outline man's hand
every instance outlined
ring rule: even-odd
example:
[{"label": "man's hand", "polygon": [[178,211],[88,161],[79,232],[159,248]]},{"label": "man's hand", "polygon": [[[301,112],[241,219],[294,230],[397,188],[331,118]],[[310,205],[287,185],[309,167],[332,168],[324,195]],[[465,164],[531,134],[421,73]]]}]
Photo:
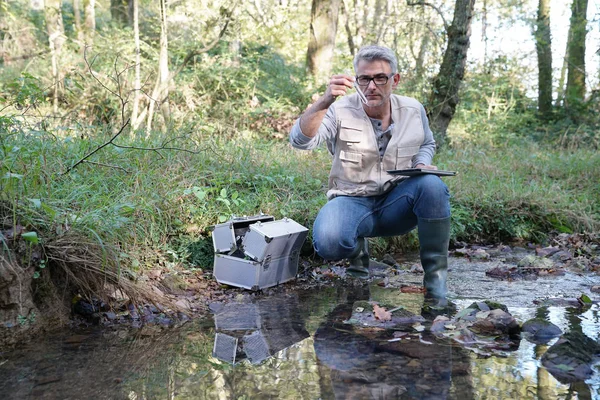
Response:
[{"label": "man's hand", "polygon": [[437,170],[438,170],[438,167],[433,165],[427,165],[420,163],[422,164],[417,164],[414,168],[422,169]]},{"label": "man's hand", "polygon": [[314,137],[329,107],[333,104],[337,97],[345,95],[348,89],[353,87],[354,77],[346,74],[342,74],[332,76],[327,86],[326,92],[302,114],[300,121],[300,127],[304,135],[310,137]]},{"label": "man's hand", "polygon": [[338,75],[333,75],[330,79],[324,97],[331,101],[332,104],[337,97],[346,95],[348,89],[353,87],[353,84],[355,79],[353,76],[345,74]]}]

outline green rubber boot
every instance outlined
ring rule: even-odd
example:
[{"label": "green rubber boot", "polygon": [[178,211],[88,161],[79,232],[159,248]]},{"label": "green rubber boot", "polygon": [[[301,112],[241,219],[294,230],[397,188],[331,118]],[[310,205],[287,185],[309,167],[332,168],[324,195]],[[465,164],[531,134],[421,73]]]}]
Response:
[{"label": "green rubber boot", "polygon": [[369,278],[369,267],[370,259],[368,249],[368,241],[366,238],[358,237],[357,254],[356,256],[349,259],[350,264],[346,271],[348,275],[358,278],[362,278],[364,279]]},{"label": "green rubber boot", "polygon": [[448,250],[450,234],[450,217],[442,219],[431,219],[419,218],[418,223],[418,234],[420,246],[420,257],[422,266],[424,270],[424,285],[427,290],[426,296],[435,299],[445,299],[447,292],[446,279],[447,281],[448,257]]}]

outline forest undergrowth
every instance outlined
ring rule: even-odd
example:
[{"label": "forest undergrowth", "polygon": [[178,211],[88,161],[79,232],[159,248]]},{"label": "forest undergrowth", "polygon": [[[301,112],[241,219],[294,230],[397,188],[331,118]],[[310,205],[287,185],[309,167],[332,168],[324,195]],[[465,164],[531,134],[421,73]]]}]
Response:
[{"label": "forest undergrowth", "polygon": [[[309,228],[324,202],[331,159],[325,148],[310,152],[294,151],[287,142],[287,131],[315,93],[322,89],[301,79],[282,79],[301,72],[264,48],[251,50],[239,66],[233,66],[224,54],[217,54],[181,73],[172,92],[172,119],[149,132],[142,128],[133,130],[124,115],[125,97],[88,77],[72,83],[68,113],[59,118],[51,113],[45,83],[32,72],[16,75],[13,70],[4,71],[3,98],[0,114],[0,237],[4,250],[17,249],[39,295],[53,291],[47,288],[66,285],[62,292],[67,305],[73,296],[106,296],[107,287],[123,289],[129,297],[149,300],[153,296],[136,285],[148,271],[160,268],[175,274],[179,271],[211,271],[213,259],[211,227],[234,216],[269,214],[276,218],[289,217]],[[600,158],[593,120],[574,122],[560,117],[540,125],[525,98],[492,114],[482,111],[481,93],[465,89],[462,105],[434,162],[439,168],[458,171],[458,176],[444,178],[452,195],[452,243],[505,243],[518,241],[543,244],[552,233],[599,232],[600,223]],[[415,233],[403,237],[373,240],[374,256],[417,248]],[[502,93],[507,83],[489,82],[488,92]],[[302,254],[317,263],[308,238]],[[408,84],[398,92],[414,95]],[[81,77],[91,68],[81,65]],[[74,99],[82,101],[77,109]]]}]

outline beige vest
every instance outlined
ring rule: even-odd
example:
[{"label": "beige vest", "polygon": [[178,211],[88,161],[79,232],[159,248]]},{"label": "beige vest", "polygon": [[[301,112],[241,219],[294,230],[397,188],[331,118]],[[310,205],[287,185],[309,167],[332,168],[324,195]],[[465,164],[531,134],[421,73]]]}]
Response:
[{"label": "beige vest", "polygon": [[421,105],[417,100],[407,97],[395,95],[391,95],[391,109],[394,126],[389,144],[382,159],[379,152],[378,146],[372,124],[365,112],[357,95],[351,95],[343,98],[333,104],[338,121],[338,133],[336,139],[332,166],[329,178],[329,189],[326,196],[330,199],[339,195],[358,196],[369,196],[382,194],[390,190],[396,182],[406,178],[388,174],[386,170],[412,168],[412,159],[418,152],[424,140],[424,132],[421,114]]}]

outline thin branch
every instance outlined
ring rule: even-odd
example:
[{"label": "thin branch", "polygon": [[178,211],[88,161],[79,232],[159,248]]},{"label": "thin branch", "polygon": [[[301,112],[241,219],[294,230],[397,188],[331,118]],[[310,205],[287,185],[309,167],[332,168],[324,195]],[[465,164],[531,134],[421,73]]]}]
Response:
[{"label": "thin branch", "polygon": [[50,53],[50,50],[43,50],[38,52],[30,54],[26,54],[18,56],[11,57],[4,52],[0,53],[0,58],[3,58],[5,63],[8,63],[13,61],[26,60],[40,56],[45,54]]},{"label": "thin branch", "polygon": [[169,78],[170,80],[180,73],[187,63],[189,63],[193,58],[199,54],[207,52],[214,48],[220,41],[226,32],[226,31],[231,20],[231,15],[233,11],[230,11],[226,16],[225,22],[218,35],[212,42],[201,49],[197,50],[191,50],[186,56],[182,62]]},{"label": "thin branch", "polygon": [[449,27],[445,18],[440,8],[430,3],[423,1],[412,2],[408,0],[407,1],[407,6],[427,6],[433,8],[438,14],[441,18],[442,19],[445,30],[448,31]]},{"label": "thin branch", "polygon": [[124,130],[129,124],[130,120],[128,119],[122,126],[118,132],[107,142],[99,146],[94,150],[89,153],[66,170],[62,175],[65,175],[75,168],[78,165],[84,162],[88,158],[110,144],[113,144],[113,142]]},{"label": "thin branch", "polygon": [[122,167],[114,165],[97,162],[85,160],[84,159],[83,163],[91,164],[100,166],[112,168],[121,170],[126,173],[130,173],[130,171]]},{"label": "thin branch", "polygon": [[438,46],[442,45],[442,43],[439,38],[437,33],[432,29],[430,25],[420,21],[411,20],[406,22],[407,24],[411,24],[410,23],[424,26],[431,34],[438,45]]},{"label": "thin branch", "polygon": [[175,147],[167,147],[167,144],[174,141],[178,139],[185,138],[185,136],[181,136],[168,140],[162,143],[161,147],[154,147],[150,148],[134,146],[124,146],[112,143],[113,146],[124,149],[130,149],[150,151],[167,150],[175,150],[189,153],[194,154],[199,154],[202,150],[194,151],[186,149]]},{"label": "thin branch", "polygon": [[94,55],[91,64],[88,60],[87,55],[87,51],[89,47],[90,46],[86,46],[84,50],[84,60],[92,77],[106,90],[117,97],[121,98],[119,94],[114,91],[106,86],[96,75],[92,69],[92,67],[96,59],[97,55]]}]

